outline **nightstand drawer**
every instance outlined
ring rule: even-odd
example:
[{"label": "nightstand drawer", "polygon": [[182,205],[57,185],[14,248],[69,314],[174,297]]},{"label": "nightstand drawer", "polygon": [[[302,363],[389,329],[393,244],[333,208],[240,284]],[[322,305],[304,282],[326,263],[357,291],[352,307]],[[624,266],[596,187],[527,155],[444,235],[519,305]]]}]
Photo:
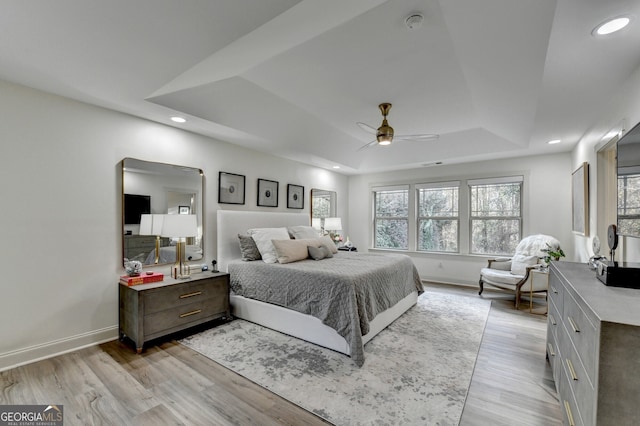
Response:
[{"label": "nightstand drawer", "polygon": [[146,335],[151,335],[178,327],[183,328],[188,324],[194,322],[200,322],[207,317],[218,314],[225,311],[224,305],[221,300],[211,299],[205,299],[197,302],[176,307],[144,316],[144,327]]},{"label": "nightstand drawer", "polygon": [[223,297],[226,291],[226,280],[211,278],[209,279],[173,285],[165,288],[150,290],[145,293],[145,315],[161,311],[170,308],[184,306],[207,299],[215,297]]}]

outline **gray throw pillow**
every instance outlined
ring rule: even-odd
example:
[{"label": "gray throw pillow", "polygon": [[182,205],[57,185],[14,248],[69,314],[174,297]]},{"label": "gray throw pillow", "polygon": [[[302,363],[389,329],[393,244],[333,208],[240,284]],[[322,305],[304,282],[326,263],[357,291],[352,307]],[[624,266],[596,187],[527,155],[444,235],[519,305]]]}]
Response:
[{"label": "gray throw pillow", "polygon": [[329,249],[327,247],[321,246],[320,247],[308,246],[308,250],[309,256],[310,257],[315,260],[321,260],[325,258],[329,258],[333,257],[333,255]]},{"label": "gray throw pillow", "polygon": [[250,261],[261,260],[262,258],[257,246],[254,240],[251,236],[247,235],[238,234],[239,243],[243,262],[244,261]]}]

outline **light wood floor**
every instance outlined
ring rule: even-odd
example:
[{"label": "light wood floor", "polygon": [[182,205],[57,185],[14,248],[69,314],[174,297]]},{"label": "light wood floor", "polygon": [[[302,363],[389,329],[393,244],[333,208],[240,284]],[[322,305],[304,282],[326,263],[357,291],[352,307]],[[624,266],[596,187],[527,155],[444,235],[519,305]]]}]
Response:
[{"label": "light wood floor", "polygon": [[[64,405],[65,425],[313,425],[327,425],[324,421],[174,341],[165,342],[148,348],[140,356],[118,340],[88,348],[0,373],[0,405],[15,404],[60,404]],[[493,301],[460,425],[561,425],[561,415],[548,365],[545,361],[546,316],[529,315],[528,310],[514,311],[512,296],[485,290],[483,297]],[[442,285],[427,285],[427,291],[445,292],[477,297],[477,289]]]}]

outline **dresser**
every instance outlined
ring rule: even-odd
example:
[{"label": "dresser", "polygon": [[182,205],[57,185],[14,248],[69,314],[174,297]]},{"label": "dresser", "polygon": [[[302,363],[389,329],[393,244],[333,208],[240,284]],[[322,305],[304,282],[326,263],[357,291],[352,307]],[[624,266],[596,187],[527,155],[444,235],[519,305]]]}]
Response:
[{"label": "dresser", "polygon": [[141,352],[145,342],[219,318],[231,318],[229,300],[229,275],[225,273],[215,273],[205,272],[184,280],[174,279],[166,276],[163,282],[130,286],[120,283],[119,288],[119,331],[121,339],[128,338],[134,342],[137,352]]},{"label": "dresser", "polygon": [[606,286],[596,278],[596,273],[585,264],[561,261],[551,263],[549,281],[549,300],[547,342],[547,358],[551,366],[564,418],[564,425],[640,425],[640,290]]}]

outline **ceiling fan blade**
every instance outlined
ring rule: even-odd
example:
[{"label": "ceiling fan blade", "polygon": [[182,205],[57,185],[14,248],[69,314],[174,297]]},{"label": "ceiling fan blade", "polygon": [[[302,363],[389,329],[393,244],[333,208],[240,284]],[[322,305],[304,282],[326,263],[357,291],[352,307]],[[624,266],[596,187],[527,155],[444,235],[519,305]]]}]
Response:
[{"label": "ceiling fan blade", "polygon": [[415,135],[395,135],[393,140],[396,141],[427,141],[436,140],[439,138],[439,134],[419,134]]},{"label": "ceiling fan blade", "polygon": [[377,145],[378,143],[377,139],[376,139],[371,142],[364,145],[357,150],[357,151],[361,151]]},{"label": "ceiling fan blade", "polygon": [[359,122],[355,123],[362,129],[367,132],[372,134],[376,134],[377,133],[377,129],[365,123]]}]

